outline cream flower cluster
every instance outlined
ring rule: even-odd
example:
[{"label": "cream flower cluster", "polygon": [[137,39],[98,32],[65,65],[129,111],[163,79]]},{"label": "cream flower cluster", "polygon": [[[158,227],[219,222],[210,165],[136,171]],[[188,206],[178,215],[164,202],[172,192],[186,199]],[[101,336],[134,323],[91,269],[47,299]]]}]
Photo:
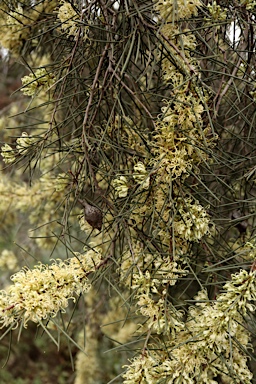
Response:
[{"label": "cream flower cluster", "polygon": [[[180,277],[186,275],[186,258],[191,251],[190,242],[198,242],[210,232],[210,218],[204,207],[189,194],[185,190],[182,194],[178,187],[194,171],[198,172],[198,167],[202,161],[208,161],[209,152],[204,148],[214,146],[214,139],[210,133],[210,129],[206,126],[203,118],[204,103],[208,102],[203,90],[198,89],[198,82],[193,80],[199,76],[199,71],[190,52],[195,49],[196,39],[191,32],[185,29],[181,31],[181,25],[178,21],[196,15],[200,1],[180,1],[174,2],[166,0],[155,3],[155,8],[161,21],[160,34],[163,38],[163,47],[168,46],[166,50],[166,59],[161,60],[164,81],[171,86],[171,97],[163,102],[162,113],[156,118],[153,138],[150,142],[151,149],[150,156],[146,153],[145,157],[146,161],[132,159],[134,163],[128,163],[125,175],[114,178],[113,185],[115,192],[115,197],[126,197],[130,187],[135,182],[140,185],[139,193],[131,197],[133,205],[130,215],[130,222],[134,230],[129,250],[122,255],[124,260],[120,268],[122,281],[127,281],[127,277],[132,273],[129,283],[133,290],[139,311],[146,319],[145,323],[149,330],[166,336],[171,331],[178,334],[183,327],[182,314],[173,307],[168,297],[168,287],[175,284]],[[156,244],[161,244],[161,252],[150,243],[151,252],[145,250],[143,243],[139,244],[136,240],[138,230],[156,239]],[[169,58],[170,51],[175,64],[175,66]],[[133,182],[128,178],[132,172]]]},{"label": "cream flower cluster", "polygon": [[204,110],[200,100],[195,98],[192,94],[188,96],[179,91],[178,100],[171,104],[164,100],[164,105],[162,108],[162,113],[159,117],[157,124],[157,130],[152,143],[154,153],[157,158],[153,161],[156,163],[160,173],[164,171],[171,175],[173,180],[182,176],[188,178],[190,170],[193,166],[197,167],[201,163],[203,159],[207,159],[207,154],[201,148],[204,142],[208,147],[212,147],[214,138],[210,137],[208,128],[203,129],[202,114]]},{"label": "cream flower cluster", "polygon": [[77,36],[78,31],[79,27],[78,26],[77,21],[79,21],[79,16],[76,12],[75,10],[70,3],[66,1],[62,1],[62,4],[59,9],[58,14],[58,18],[61,22],[61,29],[70,36]]},{"label": "cream flower cluster", "polygon": [[10,164],[14,162],[19,154],[24,155],[28,153],[31,148],[35,145],[36,139],[30,136],[25,132],[23,132],[21,136],[22,137],[17,138],[16,143],[16,152],[9,144],[5,143],[1,148],[1,156],[3,157],[3,161],[7,164]]},{"label": "cream flower cluster", "polygon": [[21,137],[16,140],[17,144],[16,147],[19,153],[22,154],[26,154],[29,150],[35,143],[35,138],[34,138],[30,136],[25,132],[23,132]]},{"label": "cream flower cluster", "polygon": [[226,15],[226,10],[221,7],[216,1],[213,1],[212,4],[208,4],[207,7],[211,16],[214,20],[226,20],[227,14]]},{"label": "cream flower cluster", "polygon": [[150,356],[146,356],[140,357],[138,357],[134,359],[126,372],[123,376],[124,380],[123,384],[157,384],[157,382],[152,368],[154,368],[158,362],[157,360]]},{"label": "cream flower cluster", "polygon": [[[138,312],[146,318],[146,323],[148,328],[159,334],[169,334],[170,330],[179,329],[183,327],[183,323],[181,322],[182,314],[167,302],[167,286],[171,286],[175,284],[180,276],[184,276],[188,273],[178,265],[178,263],[167,259],[163,260],[162,254],[155,254],[147,253],[138,242],[133,249],[133,258],[130,256],[128,251],[123,255],[124,259],[120,269],[121,275],[121,281],[131,286],[135,293],[135,297],[137,302]],[[127,275],[132,272],[132,276],[127,282]],[[148,269],[144,270],[145,262]]]},{"label": "cream flower cluster", "polygon": [[[136,184],[139,184],[141,189],[146,190],[149,188],[150,180],[150,178],[146,169],[145,165],[142,161],[138,161],[133,167],[133,170],[131,170],[132,176],[133,179]],[[130,182],[129,183],[128,176],[120,175],[113,180],[112,183],[115,193],[115,197],[120,198],[128,196],[129,186],[132,186],[132,181]]]},{"label": "cream flower cluster", "polygon": [[241,5],[245,5],[247,10],[252,11],[253,11],[256,6],[256,1],[254,0],[242,0],[241,3]]},{"label": "cream flower cluster", "polygon": [[170,0],[159,0],[155,5],[156,10],[160,13],[161,18],[165,20],[171,20],[172,18],[173,22],[175,22],[181,19],[189,18],[193,16],[197,15],[198,9],[198,7],[202,4],[200,0],[180,0],[176,1]]},{"label": "cream flower cluster", "polygon": [[[184,253],[188,257],[190,252],[188,243],[197,242],[210,233],[210,218],[204,207],[182,188],[182,182],[194,171],[198,172],[198,166],[203,160],[209,160],[209,152],[204,149],[213,147],[215,138],[205,124],[203,116],[208,97],[203,90],[198,88],[199,71],[191,53],[195,46],[195,38],[181,30],[181,24],[176,22],[197,14],[198,1],[180,1],[174,2],[161,0],[154,5],[162,22],[160,30],[165,39],[163,45],[170,41],[162,67],[164,78],[171,88],[171,101],[163,100],[162,114],[158,116],[154,138],[151,143],[153,156],[148,163],[153,170],[152,195],[140,194],[140,199],[131,216],[139,229],[146,233],[148,222],[153,235],[159,242],[168,255],[164,260],[162,253],[155,251],[153,262],[148,254],[137,245],[130,250],[130,258],[125,258],[121,268],[123,281],[132,270],[131,283],[140,313],[146,318],[145,324],[150,332],[154,332],[165,337],[164,346],[161,339],[152,345],[148,344],[140,356],[133,359],[124,376],[124,384],[143,383],[157,384],[162,382],[175,383],[179,382],[191,384],[198,383],[217,383],[219,376],[224,383],[243,382],[249,383],[252,377],[247,365],[247,358],[245,350],[249,343],[249,334],[244,323],[248,311],[253,311],[255,306],[251,302],[255,301],[255,273],[243,271],[233,276],[231,281],[224,286],[225,293],[219,295],[212,303],[203,289],[195,298],[195,305],[189,307],[186,318],[174,307],[168,296],[169,284],[175,284],[181,275],[186,273],[181,267]],[[175,65],[168,59],[170,52]]]},{"label": "cream flower cluster", "polygon": [[32,270],[25,268],[14,274],[11,278],[14,284],[4,291],[0,291],[0,323],[4,326],[16,326],[18,321],[22,320],[24,326],[26,327],[29,321],[38,322],[49,317],[54,317],[60,311],[65,311],[68,305],[68,300],[75,300],[74,294],[78,295],[87,292],[91,287],[90,283],[87,276],[90,272],[95,270],[95,266],[100,260],[101,254],[94,250],[90,250],[83,255],[78,254],[74,257],[64,261],[60,260],[56,260],[50,265],[38,264]]},{"label": "cream flower cluster", "polygon": [[[177,210],[178,216],[180,219],[174,218],[174,231],[180,236],[190,241],[197,241],[201,239],[205,234],[209,233],[209,224],[210,220],[209,216],[205,210],[198,202],[194,202],[190,199],[180,199],[181,206]],[[179,207],[179,202],[177,202],[177,203]]]},{"label": "cream flower cluster", "polygon": [[11,51],[14,56],[18,56],[23,48],[24,42],[29,39],[33,36],[33,28],[37,28],[37,22],[40,17],[42,13],[49,13],[53,11],[58,4],[58,0],[43,0],[45,1],[39,2],[32,7],[23,8],[20,1],[18,6],[10,11],[9,7],[1,2],[0,19],[0,42],[1,46]]},{"label": "cream flower cluster", "polygon": [[19,52],[22,48],[23,41],[28,38],[30,32],[28,26],[28,20],[21,5],[20,5],[13,11],[9,12],[8,16],[1,12],[0,15],[2,19],[1,25],[0,40],[1,44],[4,48],[9,49],[15,54]]},{"label": "cream flower cluster", "polygon": [[252,379],[252,374],[248,368],[247,363],[246,348],[249,344],[249,333],[244,324],[248,312],[254,311],[253,303],[256,299],[255,271],[249,272],[242,270],[232,276],[232,280],[223,286],[225,291],[218,296],[215,302],[210,302],[206,291],[200,291],[195,298],[196,305],[190,307],[187,320],[183,328],[167,341],[162,351],[155,346],[156,353],[152,352],[135,358],[124,375],[124,384],[140,382],[159,384],[166,379],[170,384],[179,382],[190,384],[201,383],[218,383],[220,379],[227,384],[244,382],[249,384]]},{"label": "cream flower cluster", "polygon": [[136,182],[141,185],[141,188],[147,190],[149,187],[150,179],[148,175],[148,173],[143,162],[139,161],[138,163],[134,165],[134,172],[133,177]]},{"label": "cream flower cluster", "polygon": [[126,197],[128,193],[128,181],[126,176],[121,175],[113,180],[112,184],[115,191],[115,196],[119,198]]},{"label": "cream flower cluster", "polygon": [[3,160],[6,164],[10,164],[14,162],[16,159],[15,152],[9,144],[5,143],[1,148],[1,155],[3,159]]},{"label": "cream flower cluster", "polygon": [[21,90],[25,95],[32,96],[42,91],[42,92],[47,93],[52,86],[53,86],[56,81],[56,80],[53,74],[47,71],[46,68],[41,68],[34,71],[34,72],[29,75],[22,78],[22,82],[23,86]]}]

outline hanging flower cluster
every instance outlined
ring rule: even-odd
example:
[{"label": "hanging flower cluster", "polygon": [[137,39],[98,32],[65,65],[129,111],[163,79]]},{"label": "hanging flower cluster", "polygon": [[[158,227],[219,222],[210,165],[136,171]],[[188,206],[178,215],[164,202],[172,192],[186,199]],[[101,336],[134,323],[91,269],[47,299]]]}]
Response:
[{"label": "hanging flower cluster", "polygon": [[50,87],[53,86],[56,80],[53,74],[46,72],[48,71],[44,68],[40,68],[42,69],[38,69],[33,73],[29,75],[22,78],[23,87],[21,90],[25,95],[32,96],[42,91],[46,93],[49,91]]},{"label": "hanging flower cluster", "polygon": [[5,327],[11,325],[15,328],[21,320],[25,328],[29,321],[38,322],[44,319],[55,316],[60,311],[65,311],[68,305],[68,300],[75,300],[74,295],[90,291],[91,285],[87,277],[90,272],[95,270],[95,265],[100,263],[101,257],[100,252],[90,250],[83,255],[79,254],[74,257],[65,261],[59,260],[55,260],[51,265],[39,264],[32,269],[24,268],[11,277],[13,284],[5,290],[0,292],[0,323]]},{"label": "hanging flower cluster", "polygon": [[196,305],[190,307],[184,328],[177,332],[173,339],[165,343],[165,349],[150,352],[134,359],[124,375],[124,384],[147,382],[154,384],[161,383],[163,379],[175,384],[178,380],[185,383],[217,383],[217,376],[227,383],[251,382],[252,374],[248,368],[246,352],[241,346],[247,346],[249,342],[249,333],[243,324],[243,318],[248,311],[253,312],[255,307],[250,303],[256,300],[255,272],[247,272],[242,270],[238,273],[233,275],[231,281],[225,284],[223,293],[218,296],[215,302],[210,303],[205,290],[199,292],[195,298]]},{"label": "hanging flower cluster", "polygon": [[12,55],[18,56],[22,51],[24,43],[28,38],[31,38],[31,28],[35,27],[44,13],[52,12],[58,4],[58,0],[44,0],[43,2],[39,2],[32,7],[25,7],[25,4],[17,3],[19,4],[15,9],[10,10],[6,2],[1,2],[0,15],[0,36],[1,46],[11,51]]},{"label": "hanging flower cluster", "polygon": [[[169,296],[170,285],[175,285],[179,278],[186,275],[186,257],[191,253],[189,244],[200,241],[202,237],[210,234],[210,217],[205,208],[188,193],[179,188],[192,173],[198,173],[198,166],[203,161],[209,161],[211,149],[215,144],[216,138],[204,121],[204,114],[208,99],[208,95],[203,89],[199,89],[197,80],[200,70],[191,53],[195,47],[195,37],[185,29],[181,31],[181,26],[178,22],[196,15],[201,1],[180,2],[161,1],[156,2],[155,6],[162,24],[160,34],[166,47],[166,58],[161,61],[164,79],[172,88],[170,100],[163,99],[162,113],[158,116],[154,137],[151,143],[153,157],[148,161],[154,176],[151,183],[152,199],[145,193],[140,195],[140,199],[131,217],[139,228],[145,230],[145,225],[150,226],[155,237],[170,256],[165,259],[155,249],[153,260],[138,244],[130,250],[130,258],[125,259],[122,266],[123,280],[131,268],[133,272],[131,285],[136,294],[138,309],[147,319],[148,332],[155,332],[160,335],[165,335],[164,349],[161,349],[161,342],[148,346],[141,356],[133,359],[124,374],[125,384],[142,382],[155,384],[166,380],[170,383],[216,383],[215,378],[220,374],[225,382],[248,382],[253,377],[247,366],[247,357],[239,345],[247,346],[249,342],[249,335],[244,326],[241,311],[242,305],[246,316],[246,310],[254,310],[248,302],[255,299],[255,274],[242,271],[233,277],[232,281],[224,286],[226,292],[220,295],[215,302],[211,303],[205,291],[199,292],[195,299],[195,305],[190,307],[187,318],[171,304]],[[243,293],[238,299],[238,291]],[[172,59],[167,58],[170,51]]]}]

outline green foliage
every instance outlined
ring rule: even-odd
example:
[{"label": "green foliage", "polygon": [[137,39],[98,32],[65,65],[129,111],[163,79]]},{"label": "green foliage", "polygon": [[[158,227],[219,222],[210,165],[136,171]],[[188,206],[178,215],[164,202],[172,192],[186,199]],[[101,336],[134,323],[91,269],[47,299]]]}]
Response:
[{"label": "green foliage", "polygon": [[[255,129],[255,2],[250,0],[237,3],[226,1],[221,3],[195,0],[123,1],[116,2],[97,0],[92,2],[47,0],[18,2],[5,0],[0,7],[0,42],[7,55],[1,65],[8,74],[7,64],[16,65],[18,76],[15,97],[2,111],[0,122],[2,141],[2,176],[0,181],[2,228],[9,237],[2,235],[0,261],[3,289],[0,293],[0,319],[3,341],[11,333],[28,334],[33,324],[61,351],[64,339],[71,365],[76,371],[75,384],[117,382],[134,383],[252,383],[255,367],[251,350],[255,332],[254,305],[255,297]],[[12,248],[11,241],[19,245]]]}]

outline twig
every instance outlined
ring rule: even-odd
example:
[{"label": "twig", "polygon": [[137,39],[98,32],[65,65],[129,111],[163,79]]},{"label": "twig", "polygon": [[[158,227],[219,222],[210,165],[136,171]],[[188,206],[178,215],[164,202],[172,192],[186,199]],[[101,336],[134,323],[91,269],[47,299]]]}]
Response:
[{"label": "twig", "polygon": [[223,97],[224,97],[232,83],[233,79],[236,75],[237,71],[238,71],[242,60],[241,57],[240,57],[230,77],[230,78],[222,92],[220,94],[216,106],[214,114],[214,119],[217,116],[220,105],[221,102]]}]

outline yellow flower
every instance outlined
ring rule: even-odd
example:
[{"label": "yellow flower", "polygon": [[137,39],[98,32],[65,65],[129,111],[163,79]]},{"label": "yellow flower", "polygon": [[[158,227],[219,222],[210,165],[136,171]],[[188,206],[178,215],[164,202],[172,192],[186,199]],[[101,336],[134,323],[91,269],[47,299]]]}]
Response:
[{"label": "yellow flower", "polygon": [[3,161],[7,164],[13,163],[15,160],[15,155],[14,151],[9,144],[4,144],[1,148],[1,156],[3,157]]},{"label": "yellow flower", "polygon": [[29,150],[30,147],[34,145],[35,141],[35,139],[29,136],[28,135],[26,132],[23,132],[21,137],[16,140],[17,144],[16,147],[19,153],[22,154],[26,154]]},{"label": "yellow flower", "polygon": [[61,260],[54,261],[53,265],[48,265],[38,264],[31,270],[25,267],[11,277],[13,284],[5,291],[0,291],[0,323],[4,326],[13,325],[22,320],[25,328],[27,325],[28,321],[38,322],[49,317],[54,317],[60,311],[65,311],[69,300],[74,300],[74,294],[86,293],[91,287],[87,277],[88,272],[95,269],[95,265],[91,260],[92,255],[88,254],[88,258],[84,255],[77,254],[76,257],[63,261]]},{"label": "yellow flower", "polygon": [[145,166],[142,162],[138,162],[138,163],[134,165],[134,172],[133,177],[136,182],[140,184],[143,189],[148,189],[149,187],[150,179],[146,170]]},{"label": "yellow flower", "polygon": [[120,198],[125,197],[127,196],[128,192],[127,178],[125,176],[121,176],[118,178],[114,179],[112,183],[115,190],[115,196]]},{"label": "yellow flower", "polygon": [[76,23],[79,19],[78,15],[70,3],[63,1],[63,5],[59,8],[58,17],[62,24],[61,25],[61,29],[66,32],[68,32],[68,35],[72,35],[76,36],[76,35],[78,31],[78,27]]},{"label": "yellow flower", "polygon": [[25,95],[32,96],[37,93],[41,91],[47,92],[51,86],[55,83],[56,80],[53,74],[48,72],[45,68],[40,68],[35,71],[27,76],[25,76],[21,79],[24,86],[21,90]]}]

